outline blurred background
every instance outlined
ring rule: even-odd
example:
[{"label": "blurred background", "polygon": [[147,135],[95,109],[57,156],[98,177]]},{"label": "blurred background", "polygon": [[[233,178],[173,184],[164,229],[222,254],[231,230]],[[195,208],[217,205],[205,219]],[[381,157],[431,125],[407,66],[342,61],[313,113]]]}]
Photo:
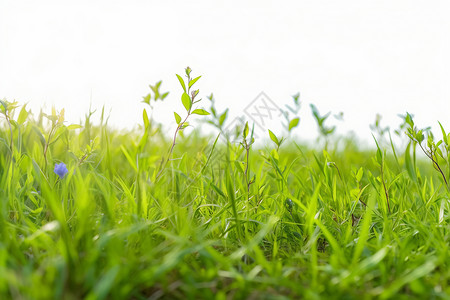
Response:
[{"label": "blurred background", "polygon": [[[319,134],[309,104],[314,103],[321,114],[332,112],[327,123],[337,126],[339,133],[353,132],[362,139],[373,143],[369,126],[374,123],[377,113],[382,115],[381,125],[396,129],[401,122],[398,114],[412,113],[419,127],[431,126],[438,131],[438,120],[449,130],[450,68],[450,17],[450,3],[446,1],[285,1],[125,1],[23,1],[1,0],[0,7],[0,97],[25,103],[36,113],[42,108],[49,111],[53,104],[58,110],[65,108],[67,122],[78,123],[88,111],[97,109],[97,119],[103,106],[110,115],[109,124],[116,128],[136,128],[142,121],[142,97],[150,92],[149,84],[162,80],[161,92],[171,92],[165,100],[154,107],[153,117],[166,125],[168,132],[175,127],[173,111],[184,114],[180,99],[182,91],[175,74],[183,75],[185,66],[190,66],[194,76],[204,75],[196,84],[203,99],[199,107],[209,108],[207,95],[213,93],[219,110],[230,109],[228,122],[242,115],[262,91],[279,109],[292,102],[292,95],[300,93],[300,126],[293,131],[298,138],[311,139]],[[282,136],[280,121],[275,118],[266,126]],[[209,130],[206,125],[196,125],[197,129]],[[343,120],[336,118],[341,111]]]}]

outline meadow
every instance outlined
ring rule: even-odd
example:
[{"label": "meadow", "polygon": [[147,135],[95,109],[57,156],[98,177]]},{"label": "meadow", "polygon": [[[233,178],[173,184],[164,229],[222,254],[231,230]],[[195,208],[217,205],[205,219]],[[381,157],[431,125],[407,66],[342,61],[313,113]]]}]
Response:
[{"label": "meadow", "polygon": [[[450,136],[441,125],[441,133],[420,128],[409,114],[403,115],[403,124],[395,131],[384,129],[377,121],[374,125],[373,149],[362,150],[355,139],[335,135],[333,127],[327,127],[327,115],[322,115],[311,105],[319,130],[318,143],[313,147],[290,138],[290,132],[302,132],[302,122],[292,113],[286,113],[286,130],[282,135],[267,130],[265,147],[254,144],[252,123],[245,123],[225,133],[228,111],[217,112],[213,96],[200,101],[195,87],[202,84],[188,67],[179,78],[181,100],[185,111],[173,113],[177,127],[170,137],[150,116],[154,104],[165,100],[168,94],[161,92],[161,82],[151,86],[150,93],[143,98],[142,120],[137,130],[111,130],[104,111],[89,112],[81,124],[66,124],[63,110],[32,114],[26,106],[5,99],[1,101],[0,162],[0,299],[374,299],[450,299],[449,208]],[[217,132],[213,137],[185,130],[193,119],[201,120]],[[299,108],[299,95],[293,97],[292,105]],[[93,117],[98,117],[100,124],[93,124]],[[403,142],[394,144],[393,138]]]}]

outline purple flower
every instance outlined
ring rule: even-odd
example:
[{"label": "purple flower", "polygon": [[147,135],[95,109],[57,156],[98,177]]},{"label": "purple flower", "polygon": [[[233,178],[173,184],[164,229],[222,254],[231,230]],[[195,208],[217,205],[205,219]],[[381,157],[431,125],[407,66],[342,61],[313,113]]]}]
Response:
[{"label": "purple flower", "polygon": [[66,166],[62,161],[60,164],[55,164],[54,172],[61,178],[63,178],[68,172],[68,170]]}]

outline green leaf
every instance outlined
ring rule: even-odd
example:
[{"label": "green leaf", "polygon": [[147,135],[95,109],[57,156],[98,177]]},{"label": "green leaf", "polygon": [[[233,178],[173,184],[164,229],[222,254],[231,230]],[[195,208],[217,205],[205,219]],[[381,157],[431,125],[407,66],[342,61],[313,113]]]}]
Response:
[{"label": "green leaf", "polygon": [[45,138],[41,132],[39,128],[40,127],[34,126],[33,125],[33,129],[35,133],[38,137],[40,141],[42,146],[44,146],[46,142],[45,139]]},{"label": "green leaf", "polygon": [[377,141],[373,135],[372,135],[376,144],[377,148],[376,160],[381,166],[382,164],[383,159],[382,152]]},{"label": "green leaf", "polygon": [[205,115],[209,115],[210,113],[203,109],[195,109],[192,113],[192,114]]},{"label": "green leaf", "polygon": [[370,235],[370,231],[372,222],[373,211],[376,201],[376,197],[374,192],[369,198],[366,209],[360,229],[359,237],[353,253],[353,261],[352,259],[353,265],[357,263],[366,245]]},{"label": "green leaf", "polygon": [[227,169],[225,173],[225,182],[227,193],[228,198],[231,205],[232,211],[235,221],[238,232],[240,235],[240,230],[239,217],[237,211],[236,203],[235,192],[234,182],[229,169]]},{"label": "green leaf", "polygon": [[55,115],[51,115],[43,114],[43,116],[50,120],[53,124],[54,123],[57,121],[58,117]]},{"label": "green leaf", "polygon": [[26,109],[26,105],[24,105],[21,110],[17,120],[18,124],[22,125],[26,120],[28,116],[28,111]]},{"label": "green leaf", "polygon": [[130,154],[126,148],[122,145],[121,144],[120,148],[122,151],[127,160],[130,165],[134,170],[136,173],[137,169],[137,166],[135,161]]},{"label": "green leaf", "polygon": [[144,127],[147,128],[148,128],[149,124],[148,114],[147,113],[145,109],[143,111],[143,117]]},{"label": "green leaf", "polygon": [[298,126],[299,122],[300,119],[298,118],[294,118],[296,119],[291,120],[289,124],[289,131],[290,131],[294,128]]},{"label": "green leaf", "polygon": [[356,178],[357,182],[360,182],[362,178],[363,174],[363,169],[364,168],[360,167],[356,175]]},{"label": "green leaf", "polygon": [[248,122],[246,122],[243,132],[243,136],[245,139],[248,135],[249,131]]},{"label": "green leaf", "polygon": [[141,102],[145,103],[150,104],[151,96],[150,92],[147,96],[143,97],[143,101]]},{"label": "green leaf", "polygon": [[44,207],[40,207],[34,210],[30,209],[31,208],[27,208],[29,209],[31,214],[36,215],[42,212],[43,208]]},{"label": "green leaf", "polygon": [[188,112],[190,111],[192,104],[191,100],[188,94],[187,93],[183,93],[181,98],[183,105]]},{"label": "green leaf", "polygon": [[211,106],[210,109],[213,116],[216,117],[217,115],[216,108],[215,110],[214,106]]},{"label": "green leaf", "polygon": [[271,155],[275,160],[277,163],[279,159],[279,155],[277,150],[276,149],[272,149],[271,154]]},{"label": "green leaf", "polygon": [[225,121],[227,117],[228,109],[226,109],[225,112],[220,115],[219,121],[219,125],[222,126]]},{"label": "green leaf", "polygon": [[189,88],[191,88],[193,84],[194,85],[201,77],[202,76],[199,76],[189,82]]},{"label": "green leaf", "polygon": [[443,140],[446,145],[448,145],[448,138],[446,133],[441,123],[439,122],[438,122],[440,126],[443,136]]},{"label": "green leaf", "polygon": [[245,172],[243,168],[242,163],[236,160],[235,159],[234,163],[237,170],[243,175],[245,174]]},{"label": "green leaf", "polygon": [[10,122],[16,129],[17,127],[18,129],[19,125],[16,121],[11,119]]},{"label": "green leaf", "polygon": [[405,153],[405,166],[407,170],[409,177],[416,182],[417,181],[417,177],[415,169],[411,158],[410,152],[411,144],[411,143],[412,142],[408,143]]},{"label": "green leaf", "polygon": [[226,198],[226,196],[224,192],[211,181],[210,184],[213,189],[221,196],[224,198]]},{"label": "green leaf", "polygon": [[180,126],[180,130],[182,130],[188,127],[189,125],[189,123],[187,122],[182,122],[184,123]]},{"label": "green leaf", "polygon": [[270,130],[268,130],[269,134],[270,137],[273,142],[275,142],[275,143],[278,147],[279,143],[279,141],[275,134]]},{"label": "green leaf", "polygon": [[414,123],[412,115],[411,115],[407,112],[405,119],[405,122],[409,125],[410,125],[411,128],[414,128]]},{"label": "green leaf", "polygon": [[436,149],[435,149],[437,156],[438,154],[441,158],[445,159],[443,155],[442,150],[437,146],[439,145],[436,145]]},{"label": "green leaf", "polygon": [[185,93],[186,91],[186,87],[183,79],[180,75],[176,74],[177,77],[184,91]]},{"label": "green leaf", "polygon": [[377,150],[377,152],[376,156],[377,162],[381,165],[382,163],[382,153],[379,147]]},{"label": "green leaf", "polygon": [[178,124],[181,122],[181,118],[175,111],[174,114],[177,125]]},{"label": "green leaf", "polygon": [[422,142],[424,139],[425,138],[422,130],[419,130],[416,135],[416,138],[419,144],[422,143]]},{"label": "green leaf", "polygon": [[167,93],[163,93],[160,97],[161,100],[163,100],[168,96],[169,92],[165,92]]},{"label": "green leaf", "polygon": [[6,102],[2,100],[0,100],[1,107],[1,111],[4,113],[7,111],[8,107],[8,106],[7,102]]},{"label": "green leaf", "polygon": [[83,128],[83,126],[81,125],[76,124],[72,124],[68,126],[67,127],[68,130],[73,130],[81,128]]}]

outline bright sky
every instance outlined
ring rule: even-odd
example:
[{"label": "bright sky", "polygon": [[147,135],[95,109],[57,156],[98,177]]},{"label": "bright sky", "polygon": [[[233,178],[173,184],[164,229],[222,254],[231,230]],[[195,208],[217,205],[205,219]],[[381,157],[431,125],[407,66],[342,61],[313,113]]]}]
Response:
[{"label": "bright sky", "polygon": [[314,103],[321,113],[344,111],[344,122],[329,120],[344,132],[352,130],[366,139],[371,140],[369,125],[374,122],[376,113],[383,114],[383,124],[396,128],[400,121],[396,114],[413,113],[419,126],[436,126],[439,119],[450,131],[450,41],[450,1],[379,0],[375,1],[176,1],[55,1],[46,0],[40,1],[0,0],[0,97],[25,103],[35,110],[46,105],[48,110],[53,103],[57,109],[64,108],[69,122],[78,122],[90,107],[111,109],[110,124],[119,127],[132,127],[142,122],[142,97],[149,92],[148,85],[163,79],[162,91],[171,91],[166,104],[156,106],[154,117],[165,124],[174,124],[173,109],[182,115],[181,90],[174,73],[181,74],[186,66],[191,66],[195,75],[204,75],[197,84],[206,109],[210,106],[205,96],[213,92],[219,109],[231,108],[231,119],[241,114],[261,91],[280,107],[290,103],[292,95],[300,91],[302,104],[300,128],[295,133],[302,137],[316,137],[317,129],[312,119],[309,103]]}]

